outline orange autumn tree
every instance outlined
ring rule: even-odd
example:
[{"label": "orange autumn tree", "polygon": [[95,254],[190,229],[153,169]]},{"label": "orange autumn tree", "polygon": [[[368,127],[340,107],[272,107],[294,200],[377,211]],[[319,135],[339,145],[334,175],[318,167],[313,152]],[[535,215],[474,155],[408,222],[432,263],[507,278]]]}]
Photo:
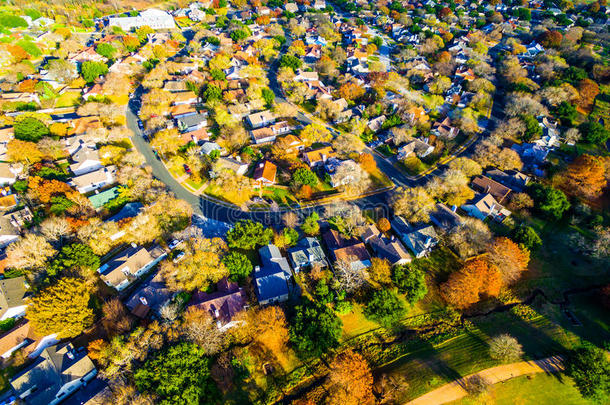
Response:
[{"label": "orange autumn tree", "polygon": [[376,162],[373,156],[369,153],[361,153],[358,158],[358,160],[361,166],[364,170],[368,172],[372,172],[376,170],[377,168]]},{"label": "orange autumn tree", "polygon": [[495,239],[490,248],[488,259],[490,263],[498,268],[502,276],[503,283],[506,285],[511,284],[521,277],[522,273],[526,270],[530,259],[530,255],[528,250],[522,248],[517,244],[511,240],[505,237],[499,237]]},{"label": "orange autumn tree", "polygon": [[239,327],[234,329],[232,332],[238,340],[247,340],[252,339],[255,344],[262,346],[268,351],[274,353],[285,352],[289,337],[288,326],[285,315],[281,308],[274,306],[269,306],[261,309],[254,309],[238,314],[234,319],[246,321]]},{"label": "orange autumn tree", "polygon": [[373,377],[369,366],[365,360],[360,354],[356,353],[351,350],[347,350],[336,357],[330,365],[330,372],[328,377],[329,387],[329,392],[328,403],[332,405],[365,405],[374,403],[374,398],[372,394]]},{"label": "orange autumn tree", "polygon": [[587,154],[583,154],[574,160],[568,167],[564,175],[563,187],[565,192],[580,197],[587,199],[594,199],[601,196],[605,187],[607,186],[607,180],[605,174],[606,170],[603,158]]},{"label": "orange autumn tree", "polygon": [[28,183],[28,187],[33,197],[43,203],[51,203],[51,198],[60,195],[67,195],[75,192],[68,184],[54,179],[49,180],[36,176],[30,176]]},{"label": "orange autumn tree", "polygon": [[343,98],[348,101],[354,100],[364,95],[365,91],[363,87],[351,82],[347,82],[340,86],[340,87],[337,91],[338,98]]},{"label": "orange autumn tree", "polygon": [[458,308],[463,309],[468,307],[478,302],[483,298],[498,295],[502,286],[502,276],[497,267],[482,259],[476,259],[466,263],[462,269],[451,274],[448,280],[440,286],[441,296],[450,304]]},{"label": "orange autumn tree", "polygon": [[578,86],[579,99],[578,100],[578,105],[584,109],[589,109],[592,105],[595,99],[600,92],[599,87],[597,83],[590,79],[583,79]]}]

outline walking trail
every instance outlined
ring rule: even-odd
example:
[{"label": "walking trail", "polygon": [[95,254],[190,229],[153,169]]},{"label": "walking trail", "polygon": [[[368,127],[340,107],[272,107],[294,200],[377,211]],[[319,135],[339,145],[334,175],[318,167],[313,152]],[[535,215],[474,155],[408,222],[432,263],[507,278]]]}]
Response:
[{"label": "walking trail", "polygon": [[559,355],[535,361],[527,361],[515,363],[489,368],[454,381],[430,392],[407,403],[406,405],[438,405],[450,402],[455,401],[469,395],[467,391],[463,388],[468,378],[477,375],[483,378],[491,385],[508,380],[519,376],[543,372],[550,373],[555,373],[563,370],[562,358]]}]

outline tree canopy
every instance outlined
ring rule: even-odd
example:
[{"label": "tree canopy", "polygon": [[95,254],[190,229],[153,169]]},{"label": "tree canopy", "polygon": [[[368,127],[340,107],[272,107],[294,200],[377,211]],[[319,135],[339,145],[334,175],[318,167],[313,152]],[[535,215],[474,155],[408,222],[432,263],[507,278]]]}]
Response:
[{"label": "tree canopy", "polygon": [[329,307],[314,302],[306,299],[303,303],[295,308],[295,314],[292,320],[290,330],[290,339],[300,354],[306,357],[317,357],[329,350],[330,348],[337,347],[342,333],[342,322],[332,311]]},{"label": "tree canopy", "polygon": [[267,245],[271,240],[273,236],[273,231],[268,228],[264,228],[261,223],[250,220],[239,220],[232,229],[228,231],[226,237],[228,242],[228,246],[232,248],[249,249],[253,249],[260,246]]},{"label": "tree canopy", "polygon": [[253,265],[246,255],[242,253],[234,251],[231,251],[227,254],[226,254],[222,260],[223,263],[228,270],[230,275],[230,279],[234,281],[241,281],[250,275],[253,269]]},{"label": "tree canopy", "polygon": [[535,202],[535,207],[546,216],[551,219],[558,220],[562,218],[564,213],[570,208],[570,204],[566,196],[563,192],[552,187],[539,184],[534,184],[531,189],[531,194]]},{"label": "tree canopy", "polygon": [[392,280],[400,292],[406,294],[406,299],[410,304],[414,304],[425,296],[428,292],[424,274],[421,270],[409,267],[405,265],[401,265],[399,266],[395,266],[392,273]]},{"label": "tree canopy", "polygon": [[378,322],[385,327],[390,327],[405,316],[406,312],[405,306],[396,293],[387,289],[383,289],[373,292],[371,297],[367,302],[364,311],[365,316]]},{"label": "tree canopy", "polygon": [[63,247],[58,255],[51,263],[46,272],[51,276],[57,275],[61,272],[73,269],[91,270],[96,270],[100,265],[100,260],[99,258],[88,245],[76,243]]},{"label": "tree canopy", "polygon": [[41,121],[35,118],[31,117],[26,117],[15,122],[14,127],[14,135],[16,139],[24,141],[34,142],[38,142],[41,138],[50,134],[48,127]]},{"label": "tree canopy", "polygon": [[596,400],[602,404],[610,393],[610,364],[604,350],[588,345],[587,346],[574,350],[567,356],[566,363],[566,374],[573,378],[576,385],[584,397]]},{"label": "tree canopy", "polygon": [[85,61],[81,66],[81,74],[84,80],[88,83],[93,83],[99,76],[104,75],[108,73],[108,67],[105,63],[101,62],[89,61]]},{"label": "tree canopy", "polygon": [[143,366],[134,373],[134,377],[137,388],[141,391],[155,394],[159,396],[161,404],[167,405],[174,404],[210,404],[217,403],[219,393],[210,375],[210,360],[206,357],[203,349],[195,344],[191,343],[181,343],[164,350],[145,362]]}]

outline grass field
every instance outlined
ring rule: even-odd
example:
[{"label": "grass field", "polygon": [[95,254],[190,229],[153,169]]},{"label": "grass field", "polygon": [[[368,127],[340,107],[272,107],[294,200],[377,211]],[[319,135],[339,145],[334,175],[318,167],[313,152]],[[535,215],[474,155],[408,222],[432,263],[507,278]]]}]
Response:
[{"label": "grass field", "polygon": [[528,405],[593,405],[594,403],[583,398],[570,378],[564,375],[558,375],[539,374],[530,376],[524,376],[512,379],[505,382],[496,384],[486,393],[477,397],[467,397],[457,401],[451,402],[450,405]]}]

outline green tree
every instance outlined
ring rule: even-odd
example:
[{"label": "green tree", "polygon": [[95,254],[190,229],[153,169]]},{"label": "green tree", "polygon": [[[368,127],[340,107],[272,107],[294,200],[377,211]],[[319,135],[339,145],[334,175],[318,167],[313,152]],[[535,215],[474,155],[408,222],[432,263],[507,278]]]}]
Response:
[{"label": "green tree", "polygon": [[225,255],[222,261],[225,266],[229,271],[230,275],[230,279],[233,281],[240,282],[250,275],[253,269],[253,265],[246,255],[236,251],[232,251]]},{"label": "green tree", "polygon": [[532,227],[524,225],[516,228],[512,231],[512,239],[517,243],[530,250],[535,249],[542,245],[542,241],[540,237]]},{"label": "green tree", "polygon": [[315,186],[318,182],[317,176],[308,168],[299,168],[293,173],[292,178],[293,182],[298,185],[302,185]]},{"label": "green tree", "polygon": [[406,309],[403,303],[395,293],[386,289],[374,291],[372,296],[366,304],[364,311],[365,316],[368,318],[376,321],[385,327],[391,327],[398,321],[403,318],[406,313]]},{"label": "green tree", "polygon": [[546,216],[551,219],[557,220],[561,219],[564,213],[570,208],[570,204],[566,196],[563,192],[552,187],[539,184],[534,184],[531,189],[531,195],[535,202],[535,207]]},{"label": "green tree", "polygon": [[307,218],[306,217],[301,228],[304,233],[308,235],[316,235],[318,234],[320,230],[320,226],[318,222],[320,218],[319,219],[319,215],[315,212],[311,213]]},{"label": "green tree", "polygon": [[228,231],[226,236],[227,238],[228,246],[232,248],[249,249],[253,249],[257,247],[269,244],[273,236],[272,230],[268,228],[264,228],[261,223],[250,220],[239,220],[232,229]]},{"label": "green tree", "polygon": [[105,63],[101,62],[89,61],[85,61],[81,66],[81,74],[84,80],[88,83],[93,83],[99,76],[104,75],[108,73],[108,67]]},{"label": "green tree", "polygon": [[577,112],[576,107],[569,103],[565,101],[563,101],[555,108],[554,113],[556,117],[560,119],[563,125],[571,126],[573,121],[577,118]]},{"label": "green tree", "polygon": [[208,84],[202,95],[203,100],[207,102],[213,100],[220,100],[222,97],[222,90],[217,86],[212,84]]},{"label": "green tree", "polygon": [[428,292],[424,273],[418,269],[412,269],[405,265],[395,266],[392,273],[392,280],[400,292],[405,294],[406,299],[410,304],[414,304],[425,296]]},{"label": "green tree", "polygon": [[87,245],[77,243],[76,243],[63,247],[57,257],[52,262],[47,271],[47,275],[54,276],[63,271],[74,269],[90,270],[92,271],[98,269],[100,265],[100,260],[98,256],[94,254],[93,250]]},{"label": "green tree", "polygon": [[610,136],[610,132],[600,123],[593,121],[589,121],[582,123],[579,127],[579,129],[582,134],[585,141],[594,144],[601,144],[607,141]]},{"label": "green tree", "polygon": [[22,18],[11,14],[5,13],[0,13],[0,26],[6,27],[7,28],[28,27],[28,25],[26,21]]},{"label": "green tree", "polygon": [[526,129],[521,139],[526,142],[529,142],[542,136],[543,132],[542,128],[539,124],[537,119],[533,115],[525,114],[520,116],[521,120],[525,125]]},{"label": "green tree", "polygon": [[46,125],[38,119],[31,117],[26,117],[14,123],[14,134],[15,138],[24,141],[34,142],[38,142],[43,136],[48,136],[50,132]]},{"label": "green tree", "polygon": [[31,298],[31,302],[26,311],[26,318],[30,320],[36,332],[42,335],[57,333],[59,338],[69,338],[78,336],[93,323],[94,317],[93,311],[89,306],[90,293],[85,281],[74,278],[63,278],[53,285],[44,289]]},{"label": "green tree", "polygon": [[289,67],[295,70],[301,67],[302,63],[301,59],[295,56],[286,54],[281,57],[280,62],[280,67]]},{"label": "green tree", "polygon": [[245,39],[250,35],[247,29],[237,29],[230,33],[230,35],[231,39],[235,42],[239,42]]},{"label": "green tree", "polygon": [[604,350],[595,347],[590,345],[572,351],[566,358],[566,374],[572,378],[583,396],[596,400],[600,403],[604,403],[610,393],[610,364]]},{"label": "green tree", "polygon": [[145,362],[143,366],[134,373],[136,387],[142,392],[153,393],[159,396],[160,404],[166,405],[175,404],[216,404],[220,395],[210,375],[210,359],[205,356],[205,351],[200,347],[192,343],[181,343],[164,350]]},{"label": "green tree", "polygon": [[213,80],[220,81],[222,81],[226,79],[226,76],[224,72],[220,69],[211,69],[210,72],[211,75]]},{"label": "green tree", "polygon": [[295,308],[295,312],[290,329],[290,339],[299,353],[304,357],[318,357],[330,349],[338,346],[342,331],[342,322],[329,307],[307,300]]},{"label": "green tree", "polygon": [[99,55],[100,55],[107,58],[108,59],[113,59],[116,52],[117,51],[115,47],[108,43],[102,43],[98,45],[97,46],[95,50]]},{"label": "green tree", "polygon": [[275,100],[275,96],[274,92],[271,89],[267,88],[263,88],[262,91],[262,98],[263,98],[265,102],[267,107],[270,108],[274,105]]}]

